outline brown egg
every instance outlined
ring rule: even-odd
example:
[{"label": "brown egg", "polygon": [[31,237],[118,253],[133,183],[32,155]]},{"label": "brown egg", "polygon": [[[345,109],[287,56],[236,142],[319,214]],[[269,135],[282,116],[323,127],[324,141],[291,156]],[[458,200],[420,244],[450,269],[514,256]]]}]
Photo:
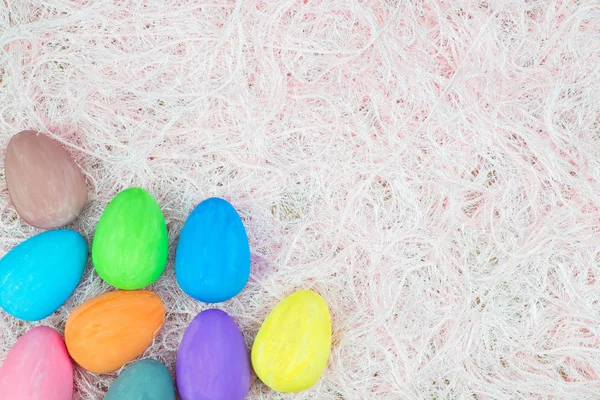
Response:
[{"label": "brown egg", "polygon": [[30,130],[20,132],[12,137],[7,146],[5,157],[5,171],[8,190],[13,203],[19,215],[28,223],[38,228],[51,229],[66,225],[79,215],[87,199],[87,189],[85,179],[80,169],[71,157],[59,143],[47,136]]}]

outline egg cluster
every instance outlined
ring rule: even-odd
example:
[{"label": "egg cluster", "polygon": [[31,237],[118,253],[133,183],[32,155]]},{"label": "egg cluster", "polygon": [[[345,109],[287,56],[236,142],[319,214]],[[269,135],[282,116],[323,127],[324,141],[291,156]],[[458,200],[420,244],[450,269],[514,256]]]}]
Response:
[{"label": "egg cluster", "polygon": [[[155,282],[164,271],[168,258],[168,232],[160,206],[151,194],[140,188],[129,188],[117,194],[107,206],[98,223],[92,243],[91,258],[95,271],[104,281],[118,289],[85,301],[70,314],[66,322],[64,337],[50,327],[38,326],[25,333],[11,349],[0,371],[0,393],[10,399],[40,399],[67,400],[73,397],[73,361],[90,372],[101,374],[114,372],[141,356],[159,332],[167,313],[158,294],[141,289]],[[175,386],[166,367],[158,361],[147,359],[135,362],[121,373],[105,395],[107,400],[128,399],[175,400],[175,387],[182,400],[236,400],[245,398],[250,388],[251,369],[269,387],[282,393],[306,390],[319,380],[327,365],[331,343],[331,321],[326,301],[314,291],[303,290],[291,294],[276,305],[266,318],[258,332],[249,357],[243,335],[234,321],[226,312],[216,309],[205,310],[195,317],[185,331],[177,354]],[[57,229],[76,219],[87,199],[87,189],[83,173],[66,151],[53,139],[33,131],[23,131],[12,137],[6,150],[5,171],[9,194],[19,215],[31,225],[48,230],[20,243],[0,260],[0,307],[14,318],[29,321],[42,320],[56,311],[72,294],[83,276],[88,258],[87,242],[79,233],[69,229]],[[179,237],[174,261],[177,283],[186,294],[206,304],[227,301],[244,289],[250,274],[250,249],[244,225],[234,207],[223,199],[211,198],[201,202],[186,220]]]}]

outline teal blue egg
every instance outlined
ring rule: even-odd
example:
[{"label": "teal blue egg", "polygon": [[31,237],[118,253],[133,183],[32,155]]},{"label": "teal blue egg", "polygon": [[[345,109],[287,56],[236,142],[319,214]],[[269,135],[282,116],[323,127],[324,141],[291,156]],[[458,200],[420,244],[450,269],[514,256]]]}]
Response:
[{"label": "teal blue egg", "polygon": [[167,368],[161,363],[155,360],[150,359],[146,359],[137,362],[126,369],[121,373],[109,389],[103,400],[175,400],[175,392],[173,382]]},{"label": "teal blue egg", "polygon": [[224,199],[218,198],[210,198],[203,201],[195,208],[187,219],[182,229],[176,251],[175,260],[175,271],[177,281],[184,292],[195,299],[209,303],[215,303],[225,301],[237,295],[245,286],[249,278],[250,270],[250,252],[248,239],[245,228],[239,215],[232,205]]},{"label": "teal blue egg", "polygon": [[44,232],[34,236],[21,243],[7,253],[0,261],[0,307],[7,313],[17,318],[28,321],[37,321],[45,318],[57,310],[72,294],[82,277],[88,257],[88,249],[85,239],[77,232],[67,229],[58,229]]}]

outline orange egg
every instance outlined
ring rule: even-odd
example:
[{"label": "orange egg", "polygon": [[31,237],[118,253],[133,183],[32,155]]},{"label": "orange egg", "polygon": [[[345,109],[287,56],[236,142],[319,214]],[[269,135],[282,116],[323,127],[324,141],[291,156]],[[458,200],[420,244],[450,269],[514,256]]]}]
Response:
[{"label": "orange egg", "polygon": [[101,295],[87,301],[75,309],[68,318],[65,329],[65,340],[67,348],[72,358],[81,366],[87,370],[96,373],[110,373],[120,368],[126,363],[140,356],[152,343],[163,323],[165,316],[165,308],[159,296],[149,291],[113,291]]}]

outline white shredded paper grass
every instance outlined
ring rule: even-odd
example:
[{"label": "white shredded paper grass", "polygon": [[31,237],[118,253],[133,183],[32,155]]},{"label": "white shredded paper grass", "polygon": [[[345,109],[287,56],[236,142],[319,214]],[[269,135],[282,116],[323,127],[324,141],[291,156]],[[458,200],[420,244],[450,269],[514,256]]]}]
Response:
[{"label": "white shredded paper grass", "polygon": [[[221,196],[236,206],[248,231],[252,254],[252,274],[246,289],[234,299],[218,305],[237,321],[250,346],[261,323],[274,304],[297,289],[315,289],[327,299],[332,314],[333,340],[329,365],[320,382],[306,392],[285,395],[273,392],[254,377],[248,399],[388,400],[501,399],[599,399],[600,395],[600,4],[595,0],[454,1],[360,0],[237,0],[0,0],[0,148],[4,149],[12,134],[34,128],[59,140],[76,159],[88,179],[90,198],[80,218],[71,226],[91,240],[103,208],[118,191],[135,185],[149,190],[162,206],[169,230],[171,255],[164,275],[150,288],[160,294],[169,312],[162,331],[144,355],[164,362],[173,373],[179,341],[190,320],[207,305],[185,296],[175,282],[172,258],[182,224],[196,204],[210,196]],[[0,361],[23,332],[40,323],[62,331],[69,312],[83,301],[110,289],[89,266],[73,297],[52,316],[34,325],[0,314]],[[0,249],[2,254],[39,231],[20,221],[9,199],[3,174],[0,170]],[[96,375],[75,368],[75,399],[100,399],[117,374]]]}]

